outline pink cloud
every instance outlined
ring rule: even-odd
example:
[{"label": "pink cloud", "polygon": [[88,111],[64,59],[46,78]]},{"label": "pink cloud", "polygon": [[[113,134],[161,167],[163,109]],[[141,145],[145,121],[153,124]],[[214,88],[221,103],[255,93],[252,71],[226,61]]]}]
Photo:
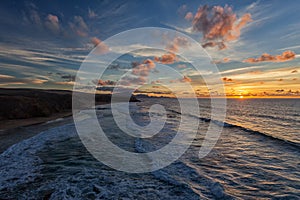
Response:
[{"label": "pink cloud", "polygon": [[230,58],[224,57],[226,58],[221,59],[223,60],[217,60],[211,62],[214,64],[226,63],[230,61]]},{"label": "pink cloud", "polygon": [[188,67],[184,64],[181,64],[177,65],[178,70],[179,69],[183,69]]},{"label": "pink cloud", "polygon": [[164,54],[160,57],[156,57],[155,56],[154,61],[159,62],[163,64],[172,64],[179,59],[177,57],[175,54],[171,53],[166,53],[168,54]]},{"label": "pink cloud", "polygon": [[144,62],[142,63],[147,65],[149,69],[154,69],[156,65],[155,64],[151,59],[147,59],[143,61]]},{"label": "pink cloud", "polygon": [[221,60],[212,61],[212,63],[216,64],[225,63],[229,62],[230,60],[230,58],[226,57]]},{"label": "pink cloud", "polygon": [[74,18],[73,22],[69,23],[69,25],[71,29],[72,30],[79,36],[83,37],[87,37],[88,35],[88,30],[89,30],[87,25],[81,16],[74,16]]},{"label": "pink cloud", "polygon": [[240,36],[240,31],[248,22],[252,21],[251,16],[248,12],[239,19],[238,19],[235,13],[233,12],[231,7],[227,6],[223,7],[219,6],[210,7],[206,5],[198,8],[198,10],[194,16],[192,23],[194,32],[199,32],[203,34],[203,43],[204,41],[203,48],[218,46],[220,50],[226,48],[225,42],[226,42],[238,39]]},{"label": "pink cloud", "polygon": [[131,76],[127,76],[122,79],[119,83],[119,84],[124,86],[139,85],[144,84],[148,81],[148,77],[151,71],[154,70],[155,70],[156,65],[153,60],[149,59],[147,59],[142,62],[143,63],[136,62],[132,62],[132,69]]},{"label": "pink cloud", "polygon": [[154,69],[156,65],[155,64],[152,60],[148,59],[146,59],[142,64],[138,64],[134,62],[133,61],[132,66],[134,66],[132,70],[132,74],[138,76],[147,77],[152,69]]},{"label": "pink cloud", "polygon": [[60,30],[59,20],[57,16],[50,14],[49,13],[46,19],[45,26],[54,33],[57,34],[61,31]]},{"label": "pink cloud", "polygon": [[187,21],[191,21],[193,19],[193,15],[192,12],[188,12],[187,14],[186,12],[185,18]]},{"label": "pink cloud", "polygon": [[166,50],[171,51],[178,52],[179,50],[179,48],[187,48],[190,44],[187,38],[183,37],[176,37],[166,45]]},{"label": "pink cloud", "polygon": [[92,52],[95,54],[104,54],[108,52],[109,52],[109,48],[106,44],[96,37],[92,37],[91,39],[92,45],[93,43],[95,47],[96,47],[94,51]]},{"label": "pink cloud", "polygon": [[250,63],[265,62],[284,62],[295,59],[296,55],[293,51],[286,51],[279,55],[275,55],[275,56],[265,53],[260,56],[261,57],[255,58],[249,58],[243,61],[246,62]]}]

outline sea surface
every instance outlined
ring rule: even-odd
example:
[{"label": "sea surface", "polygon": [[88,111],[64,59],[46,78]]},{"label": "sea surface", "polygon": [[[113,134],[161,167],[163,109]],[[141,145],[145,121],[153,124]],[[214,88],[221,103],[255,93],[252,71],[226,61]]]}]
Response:
[{"label": "sea surface", "polygon": [[[12,146],[0,155],[0,199],[300,199],[300,99],[227,99],[226,119],[222,121],[210,120],[211,108],[209,99],[199,99],[200,113],[191,112],[185,117],[198,120],[197,134],[192,144],[184,154],[176,161],[163,169],[146,173],[129,173],[115,170],[101,163],[92,156],[81,142],[73,123],[53,128]],[[143,98],[137,103],[130,103],[130,114],[134,121],[141,126],[145,126],[150,123],[149,115],[153,118],[161,116],[161,112],[148,114],[152,104],[161,104],[166,110],[166,122],[162,130],[156,135],[151,138],[137,138],[124,134],[118,127],[113,118],[110,105],[97,106],[97,116],[100,124],[109,139],[115,144],[127,151],[138,153],[145,153],[157,150],[168,144],[176,134],[183,114],[176,99],[162,98]],[[223,128],[221,135],[212,151],[205,157],[200,159],[198,155],[209,125]],[[184,126],[183,132],[188,135],[193,127]]]}]

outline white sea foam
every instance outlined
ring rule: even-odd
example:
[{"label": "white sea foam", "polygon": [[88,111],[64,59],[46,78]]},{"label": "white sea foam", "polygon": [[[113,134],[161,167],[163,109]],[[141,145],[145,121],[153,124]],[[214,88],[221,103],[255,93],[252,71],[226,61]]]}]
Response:
[{"label": "white sea foam", "polygon": [[1,171],[0,182],[0,190],[4,188],[8,188],[12,187],[16,185],[29,183],[39,176],[39,172],[41,168],[40,164],[42,163],[42,160],[35,154],[39,151],[47,146],[75,135],[75,130],[73,125],[65,125],[60,127],[49,130],[41,133],[31,138],[25,140],[12,146],[0,155],[0,167]]}]

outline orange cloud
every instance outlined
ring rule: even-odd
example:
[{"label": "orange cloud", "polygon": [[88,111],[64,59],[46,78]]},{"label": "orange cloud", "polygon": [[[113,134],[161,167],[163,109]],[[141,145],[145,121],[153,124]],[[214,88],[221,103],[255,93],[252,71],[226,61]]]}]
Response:
[{"label": "orange cloud", "polygon": [[194,31],[199,32],[203,34],[204,48],[218,46],[220,50],[226,48],[225,42],[235,40],[240,37],[240,31],[248,22],[252,21],[251,16],[248,12],[239,19],[237,18],[235,13],[233,13],[232,8],[228,6],[223,7],[219,6],[210,7],[207,5],[198,8],[197,12],[194,16],[192,23]]},{"label": "orange cloud", "polygon": [[92,37],[91,40],[91,41],[94,45],[96,47],[93,53],[96,54],[104,54],[108,52],[109,51],[109,47],[106,44],[96,37]]},{"label": "orange cloud", "polygon": [[42,84],[46,82],[48,82],[48,80],[40,79],[35,79],[31,81],[33,82],[31,83],[36,84]]},{"label": "orange cloud", "polygon": [[166,53],[168,54],[164,54],[160,57],[154,57],[154,61],[157,62],[159,62],[163,64],[172,64],[179,59],[177,57],[175,54],[171,53]]},{"label": "orange cloud", "polygon": [[14,85],[27,84],[42,84],[48,82],[48,80],[35,78],[16,78],[15,76],[5,75],[4,74],[0,74],[0,86]]},{"label": "orange cloud", "polygon": [[144,62],[142,63],[147,65],[149,69],[154,69],[156,65],[155,64],[151,59],[147,59],[143,61]]},{"label": "orange cloud", "polygon": [[246,62],[250,63],[265,62],[283,62],[295,59],[296,54],[292,51],[286,51],[279,55],[275,55],[275,56],[265,53],[260,56],[261,57],[255,58],[249,58],[243,61]]},{"label": "orange cloud", "polygon": [[91,41],[94,45],[95,46],[96,46],[101,43],[101,40],[96,37],[93,37],[92,36]]},{"label": "orange cloud", "polygon": [[186,76],[185,76],[179,81],[184,82],[191,82],[192,80],[192,79]]},{"label": "orange cloud", "polygon": [[4,79],[12,79],[16,77],[14,76],[6,75],[2,74],[0,74],[0,78],[1,80]]}]

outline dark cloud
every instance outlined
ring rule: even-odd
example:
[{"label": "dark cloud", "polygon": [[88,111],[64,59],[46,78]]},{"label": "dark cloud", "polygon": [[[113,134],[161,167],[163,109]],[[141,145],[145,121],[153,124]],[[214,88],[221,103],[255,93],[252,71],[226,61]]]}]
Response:
[{"label": "dark cloud", "polygon": [[224,77],[222,80],[225,82],[231,82],[234,81],[230,78]]},{"label": "dark cloud", "polygon": [[104,80],[101,79],[97,80],[93,80],[92,83],[97,85],[106,86],[112,86],[116,85],[116,82],[111,80]]},{"label": "dark cloud", "polygon": [[115,87],[106,86],[102,86],[100,87],[96,87],[96,90],[100,91],[109,92],[113,92],[114,88]]},{"label": "dark cloud", "polygon": [[152,91],[148,90],[141,90],[137,89],[135,92],[135,93],[146,94],[172,94],[172,92],[170,91],[154,91],[150,90]]},{"label": "dark cloud", "polygon": [[217,42],[209,41],[211,42],[207,42],[203,44],[202,45],[203,48],[212,47],[213,47],[217,46],[219,49],[220,50],[227,48],[224,42]]},{"label": "dark cloud", "polygon": [[70,81],[74,82],[76,78],[76,76],[74,75],[62,75],[61,78],[68,82],[72,82]]}]

